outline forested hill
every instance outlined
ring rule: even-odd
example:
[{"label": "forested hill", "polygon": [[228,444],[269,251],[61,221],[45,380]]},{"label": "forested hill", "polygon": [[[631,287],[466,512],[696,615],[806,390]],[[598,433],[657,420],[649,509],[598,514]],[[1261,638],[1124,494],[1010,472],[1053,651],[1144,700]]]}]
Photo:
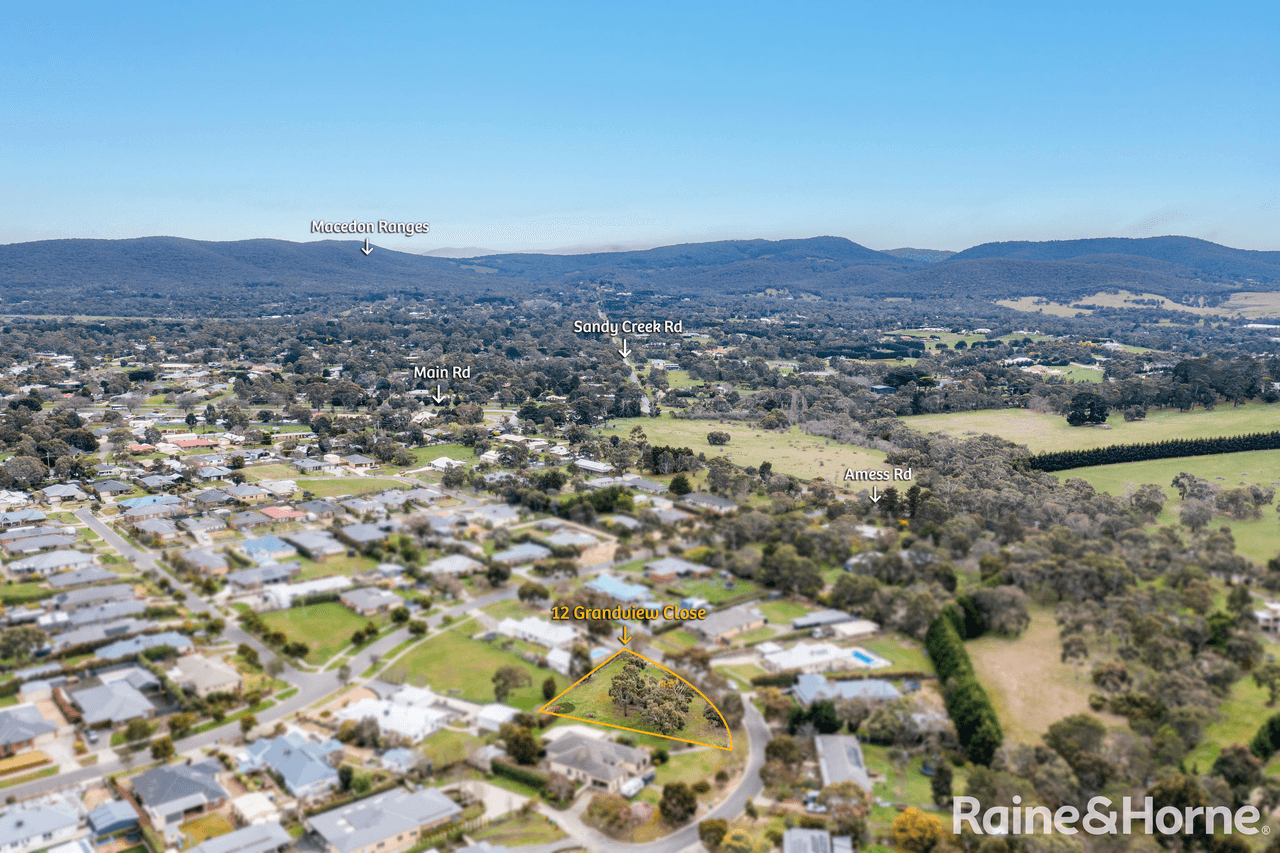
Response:
[{"label": "forested hill", "polygon": [[459,259],[402,253],[403,238],[388,237],[366,258],[357,241],[292,242],[268,239],[218,243],[165,237],[120,240],[59,240],[0,245],[0,314],[106,314],[164,316],[284,314],[397,296],[417,299],[458,294],[518,298],[601,284],[615,290],[672,296],[754,294],[771,290],[828,297],[998,298],[1039,295],[1065,301],[1114,287],[1156,293],[1180,301],[1225,299],[1232,291],[1280,289],[1280,253],[1237,250],[1190,238],[1118,239],[986,244],[957,253],[914,249],[879,252],[837,236],[778,241],[750,240],[669,246],[649,250],[575,255],[508,254]]}]

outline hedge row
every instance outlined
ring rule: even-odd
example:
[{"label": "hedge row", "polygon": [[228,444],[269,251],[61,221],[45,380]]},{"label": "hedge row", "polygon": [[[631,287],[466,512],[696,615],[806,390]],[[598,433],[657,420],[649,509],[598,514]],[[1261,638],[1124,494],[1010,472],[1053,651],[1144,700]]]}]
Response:
[{"label": "hedge row", "polygon": [[515,765],[505,761],[495,759],[490,763],[493,774],[504,776],[531,786],[539,790],[543,790],[547,782],[547,776],[537,771]]},{"label": "hedge row", "polygon": [[1151,443],[1116,445],[1100,448],[1041,453],[1025,460],[1030,469],[1048,472],[1084,467],[1132,462],[1265,450],[1280,449],[1280,431],[1265,432],[1229,437],[1217,437],[1193,439],[1175,439]]},{"label": "hedge row", "polygon": [[989,765],[1002,741],[1002,733],[995,710],[986,692],[977,680],[970,660],[956,625],[964,622],[964,615],[953,607],[948,607],[931,624],[925,639],[925,646],[943,685],[947,710],[956,728],[958,738],[970,760],[977,764]]}]

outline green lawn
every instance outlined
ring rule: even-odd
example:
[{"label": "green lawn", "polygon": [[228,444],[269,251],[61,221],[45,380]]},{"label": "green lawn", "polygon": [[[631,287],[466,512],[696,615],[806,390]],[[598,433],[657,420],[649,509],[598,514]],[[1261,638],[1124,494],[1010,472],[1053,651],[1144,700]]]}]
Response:
[{"label": "green lawn", "polygon": [[284,632],[291,641],[302,641],[311,648],[306,660],[313,664],[323,663],[350,643],[351,635],[366,624],[368,620],[354,614],[338,602],[325,602],[301,607],[293,607],[261,616],[270,629]]},{"label": "green lawn", "polygon": [[749,749],[748,738],[744,734],[734,738],[734,747],[732,751],[702,747],[673,754],[667,763],[655,767],[655,784],[659,786],[679,781],[690,784],[702,780],[713,782],[714,776],[718,770],[724,769],[731,773],[731,768],[742,764],[745,760]]},{"label": "green lawn", "polygon": [[309,492],[316,497],[325,498],[341,496],[352,496],[394,489],[406,489],[406,484],[402,481],[390,478],[350,476],[351,477],[315,478],[307,478],[297,479],[298,489]]},{"label": "green lawn", "polygon": [[895,634],[858,642],[857,644],[892,662],[894,670],[933,673],[933,666],[921,644],[909,638]]},{"label": "green lawn", "polygon": [[760,591],[761,587],[749,580],[743,579],[734,579],[734,589],[725,589],[724,580],[718,579],[685,580],[674,586],[682,592],[682,597],[695,597],[704,599],[714,606],[730,598],[748,593],[755,593]]},{"label": "green lawn", "polygon": [[274,464],[247,466],[242,472],[248,480],[255,482],[266,480],[296,480],[300,473],[297,469],[285,464],[273,463]]},{"label": "green lawn", "polygon": [[776,600],[759,602],[754,605],[766,616],[770,625],[783,627],[789,629],[792,620],[810,612],[813,608],[802,603],[780,599]]},{"label": "green lawn", "polygon": [[230,833],[234,828],[226,817],[216,813],[207,815],[182,825],[180,828],[187,841],[189,847],[197,845],[207,839],[216,837]]},{"label": "green lawn", "polygon": [[372,558],[360,556],[348,557],[344,555],[330,558],[321,562],[316,562],[304,557],[297,560],[302,570],[295,580],[300,581],[334,575],[353,575],[366,573],[371,570],[377,565],[378,561]]},{"label": "green lawn", "polygon": [[903,423],[922,433],[941,432],[956,438],[989,433],[1026,446],[1033,452],[1092,448],[1120,444],[1160,441],[1177,438],[1194,438],[1236,435],[1246,433],[1271,431],[1280,428],[1280,407],[1259,403],[1250,403],[1239,407],[1221,406],[1211,411],[1197,409],[1190,412],[1171,410],[1151,410],[1144,421],[1125,422],[1120,412],[1113,412],[1108,421],[1109,429],[1068,426],[1064,416],[1019,409],[992,410],[947,414],[909,416],[901,419]]},{"label": "green lawn", "polygon": [[[866,469],[886,469],[884,454],[806,434],[794,426],[789,432],[765,431],[740,423],[723,424],[713,421],[678,420],[664,417],[655,419],[642,417],[613,419],[612,428],[603,430],[604,435],[628,436],[632,426],[641,425],[651,445],[686,446],[710,456],[723,456],[738,465],[758,467],[764,461],[771,461],[774,471],[807,479],[817,477],[836,478],[837,486],[845,468]],[[720,447],[711,447],[705,437],[712,430],[726,431],[731,435],[730,444]]]},{"label": "green lawn", "polygon": [[448,728],[444,728],[424,740],[419,748],[425,757],[432,761],[437,772],[442,768],[464,761],[482,742],[479,738],[466,732]]},{"label": "green lawn", "polygon": [[516,655],[484,642],[470,639],[468,635],[477,630],[476,622],[468,620],[417,645],[384,673],[385,679],[403,681],[419,686],[429,686],[438,693],[458,696],[469,701],[487,703],[495,701],[492,676],[502,666],[510,665],[525,670],[530,676],[530,685],[516,690],[507,697],[506,704],[527,711],[543,704],[541,685],[549,676],[555,680],[557,692],[569,685],[562,676],[527,663]]},{"label": "green lawn", "polygon": [[[628,652],[622,652],[599,670],[548,705],[548,711],[612,727],[647,732],[655,732],[651,725],[645,722],[637,709],[625,714],[616,706],[608,694],[613,677],[621,672],[630,656]],[[663,737],[705,745],[728,747],[729,740],[722,720],[709,721],[703,716],[708,702],[695,692],[683,727]],[[659,682],[677,677],[653,664],[646,663],[645,675],[648,681]]]},{"label": "green lawn", "polygon": [[752,664],[742,664],[740,665],[717,667],[738,680],[743,684],[749,686],[753,677],[764,674],[765,670],[759,666]]}]

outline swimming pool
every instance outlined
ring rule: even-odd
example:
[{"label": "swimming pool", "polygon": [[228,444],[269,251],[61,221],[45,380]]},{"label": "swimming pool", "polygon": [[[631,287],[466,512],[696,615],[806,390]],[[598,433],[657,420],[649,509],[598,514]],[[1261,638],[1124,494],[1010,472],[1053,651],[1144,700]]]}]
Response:
[{"label": "swimming pool", "polygon": [[860,647],[857,647],[851,650],[851,655],[858,664],[864,667],[872,669],[876,669],[891,666],[890,662],[880,656],[866,650]]}]

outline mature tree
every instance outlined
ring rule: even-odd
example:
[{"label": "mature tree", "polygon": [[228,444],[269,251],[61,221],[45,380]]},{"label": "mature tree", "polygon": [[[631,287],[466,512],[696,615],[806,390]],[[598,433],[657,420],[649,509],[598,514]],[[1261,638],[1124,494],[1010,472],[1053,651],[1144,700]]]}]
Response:
[{"label": "mature tree", "polygon": [[154,740],[151,745],[151,755],[154,760],[161,761],[166,761],[172,757],[175,752],[174,743],[170,736],[167,735]]},{"label": "mature tree", "polygon": [[130,741],[140,740],[150,736],[152,732],[151,726],[142,718],[135,718],[128,723],[125,729],[125,740]]},{"label": "mature tree", "polygon": [[686,495],[692,491],[692,487],[687,476],[682,473],[678,473],[671,481],[669,485],[669,490],[674,494],[678,496]]},{"label": "mature tree", "polygon": [[195,715],[191,713],[179,712],[170,716],[168,722],[168,729],[173,738],[180,740],[186,736],[194,726],[196,719]]},{"label": "mature tree", "polygon": [[936,805],[943,809],[951,805],[952,799],[952,792],[953,774],[950,764],[945,760],[939,760],[935,765],[934,775],[931,780],[931,789],[932,797]]},{"label": "mature tree", "polygon": [[247,735],[251,730],[257,726],[258,722],[255,715],[250,713],[251,714],[246,714],[240,718],[240,727],[243,734]]},{"label": "mature tree", "polygon": [[347,663],[344,663],[339,666],[337,673],[340,683],[345,685],[350,682],[352,674],[351,666]]},{"label": "mature tree", "polygon": [[544,790],[553,799],[560,803],[564,803],[570,800],[576,790],[576,785],[572,780],[560,773],[553,772],[548,775]]},{"label": "mature tree", "polygon": [[673,825],[682,823],[695,813],[697,808],[697,796],[685,782],[675,782],[664,786],[659,806],[659,810],[664,820]]},{"label": "mature tree", "polygon": [[722,446],[728,444],[731,439],[730,433],[723,431],[712,431],[707,434],[707,440],[710,445],[715,446]]},{"label": "mature tree", "polygon": [[1268,693],[1267,706],[1273,706],[1280,695],[1280,663],[1273,661],[1268,661],[1254,667],[1252,671],[1252,677],[1256,685],[1260,688],[1265,688]]},{"label": "mature tree", "polygon": [[714,849],[718,847],[728,832],[728,821],[723,818],[714,818],[701,821],[698,825],[699,838],[708,849]]},{"label": "mature tree", "polygon": [[549,701],[555,697],[557,690],[557,686],[554,677],[549,676],[544,681],[542,685],[542,693],[544,700]]},{"label": "mature tree", "polygon": [[526,669],[512,665],[505,665],[498,669],[492,677],[496,702],[505,702],[510,693],[517,689],[529,686],[533,682]]},{"label": "mature tree", "polygon": [[504,724],[502,728],[502,734],[508,754],[519,764],[528,765],[537,764],[541,748],[537,739],[527,727],[510,724]]},{"label": "mature tree", "polygon": [[902,853],[929,853],[942,842],[943,832],[941,821],[935,816],[927,813],[914,806],[910,806],[895,818],[891,827],[895,848]]}]

